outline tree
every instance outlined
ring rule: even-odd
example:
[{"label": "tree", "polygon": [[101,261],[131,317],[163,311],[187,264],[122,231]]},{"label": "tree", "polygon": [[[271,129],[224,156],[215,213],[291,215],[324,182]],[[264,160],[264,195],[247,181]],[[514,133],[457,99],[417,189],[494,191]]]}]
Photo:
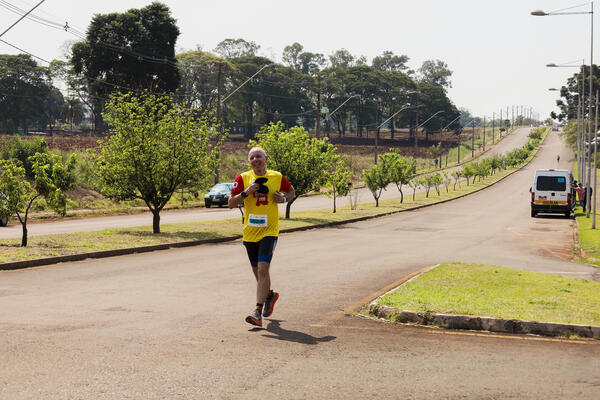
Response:
[{"label": "tree", "polygon": [[180,103],[196,109],[202,114],[210,111],[215,112],[218,105],[219,84],[221,84],[221,94],[223,98],[226,87],[231,85],[233,65],[230,61],[224,58],[218,57],[210,53],[197,50],[178,54],[177,58],[181,79],[178,91],[182,96]]},{"label": "tree", "polygon": [[295,125],[299,116],[303,115],[314,107],[310,102],[306,88],[312,78],[290,67],[275,65],[265,69],[253,80],[244,84],[248,77],[253,76],[263,67],[273,63],[269,59],[262,57],[241,57],[230,60],[239,74],[237,79],[232,80],[234,87],[244,85],[228,102],[231,108],[230,117],[246,122],[246,134],[247,138],[254,138],[255,126],[281,121],[288,127]]},{"label": "tree", "polygon": [[342,156],[336,156],[333,163],[333,167],[328,176],[327,183],[330,187],[330,191],[326,192],[327,196],[333,197],[333,213],[336,213],[336,198],[342,196],[342,197],[348,195],[352,186],[352,172],[349,168],[347,158]]},{"label": "tree", "polygon": [[[560,95],[563,100],[557,100],[556,103],[561,112],[557,114],[553,112],[552,118],[560,121],[565,120],[573,120],[577,119],[577,113],[580,97],[580,91],[581,85],[585,85],[586,95],[581,98],[582,102],[582,108],[584,111],[584,119],[589,107],[589,97],[587,91],[590,75],[590,65],[583,65],[582,69],[567,79],[566,85],[562,86],[560,91]],[[594,64],[592,67],[592,77],[593,87],[596,88],[600,86],[600,67]]]},{"label": "tree", "polygon": [[390,182],[395,184],[401,195],[401,203],[403,203],[404,194],[403,196],[402,186],[409,183],[411,179],[415,176],[415,172],[416,161],[413,157],[407,158],[402,156],[396,152],[392,151],[382,155],[380,159],[385,166],[385,168],[388,172]]},{"label": "tree", "polygon": [[[444,126],[460,116],[460,112],[448,97],[446,92],[443,87],[422,81],[417,84],[418,91],[417,95],[419,100],[419,104],[424,105],[420,109],[424,117],[430,116],[439,111],[443,111],[427,122],[423,127],[427,133],[439,130],[441,122]],[[460,128],[460,123],[456,119],[448,128],[452,130]]]},{"label": "tree", "polygon": [[28,243],[28,234],[27,225],[28,215],[33,203],[38,197],[43,196],[51,207],[60,215],[64,216],[66,212],[66,192],[75,186],[75,158],[72,154],[65,164],[58,155],[47,153],[37,153],[30,157],[34,174],[34,178],[32,182],[27,179],[25,170],[19,161],[14,159],[0,160],[0,193],[3,193],[5,198],[3,202],[9,215],[16,215],[22,226],[22,237],[21,246],[26,247]]},{"label": "tree", "polygon": [[448,67],[446,63],[440,60],[425,60],[419,70],[422,81],[427,82],[427,83],[445,88],[450,88],[452,87],[450,79],[452,72]]},{"label": "tree", "polygon": [[138,96],[131,93],[114,97],[108,105],[104,117],[116,133],[110,136],[100,144],[95,160],[101,192],[106,196],[119,201],[138,199],[143,200],[153,214],[153,233],[160,233],[160,213],[177,188],[205,187],[214,170],[217,151],[223,138],[211,143],[219,134],[219,130],[211,125],[206,117],[197,117],[193,111],[185,107],[175,105],[170,97],[160,97],[149,94]]},{"label": "tree", "polygon": [[405,64],[409,61],[409,57],[405,55],[394,55],[394,53],[390,51],[384,51],[382,55],[374,57],[372,61],[372,65],[373,67],[382,71],[387,71],[404,72],[408,70],[408,66]]},{"label": "tree", "polygon": [[258,45],[254,42],[248,42],[241,38],[237,39],[228,38],[222,41],[217,45],[213,51],[217,54],[224,58],[228,58],[251,57],[257,56],[258,50],[260,49],[260,45]]},{"label": "tree", "polygon": [[249,146],[258,146],[264,149],[269,157],[268,168],[279,171],[293,184],[297,197],[286,205],[286,219],[290,219],[290,208],[297,198],[311,191],[318,191],[327,181],[336,159],[336,148],[328,142],[326,138],[321,140],[314,138],[309,138],[308,133],[301,127],[293,127],[287,130],[281,122],[264,125],[257,136],[257,141],[251,140]]},{"label": "tree", "polygon": [[14,136],[11,140],[5,143],[0,154],[0,158],[6,160],[12,159],[20,161],[20,166],[24,168],[26,177],[31,180],[34,180],[33,161],[32,157],[37,153],[41,153],[44,154],[48,152],[47,143],[43,138],[22,139],[18,136]]},{"label": "tree", "polygon": [[460,179],[463,175],[463,171],[461,170],[456,170],[452,172],[452,177],[454,178],[454,182],[453,189],[456,190],[456,184],[459,183],[459,188],[460,186]]},{"label": "tree", "polygon": [[85,76],[97,109],[97,131],[102,127],[102,121],[98,118],[107,98],[114,92],[151,90],[158,93],[171,92],[177,88],[180,79],[175,58],[175,44],[179,34],[179,29],[167,6],[157,1],[141,9],[131,9],[124,13],[96,14],[87,30],[86,40],[73,44],[71,61],[75,73]]},{"label": "tree", "polygon": [[470,177],[474,177],[476,174],[476,170],[475,166],[473,162],[466,164],[462,169],[461,176],[466,178],[467,185],[469,185],[469,181]]},{"label": "tree", "polygon": [[421,187],[421,181],[415,177],[407,184],[413,189],[412,196],[412,200],[415,201],[416,188],[417,189],[420,185]]},{"label": "tree", "polygon": [[347,68],[351,66],[356,65],[354,63],[356,59],[347,49],[342,48],[329,55],[329,59],[331,67],[334,68],[338,67]]},{"label": "tree", "polygon": [[387,185],[391,183],[390,178],[389,169],[388,171],[389,166],[384,163],[380,155],[379,161],[380,160],[377,164],[373,165],[368,169],[363,169],[362,173],[365,184],[372,194],[376,202],[376,207],[378,207],[379,199],[383,190],[386,190]]},{"label": "tree", "polygon": [[303,51],[303,47],[300,43],[296,42],[291,45],[286,46],[283,50],[282,57],[282,62],[291,67],[296,69],[300,69],[301,63],[300,65],[299,54]]},{"label": "tree", "polygon": [[14,132],[21,128],[26,131],[31,123],[44,118],[45,114],[45,106],[52,89],[49,79],[47,68],[38,66],[31,56],[23,54],[17,55],[0,55],[0,121],[7,131]]}]

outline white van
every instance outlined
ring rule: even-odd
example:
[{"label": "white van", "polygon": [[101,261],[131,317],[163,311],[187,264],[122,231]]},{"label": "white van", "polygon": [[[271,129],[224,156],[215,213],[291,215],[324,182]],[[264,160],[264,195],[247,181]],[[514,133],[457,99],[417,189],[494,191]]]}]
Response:
[{"label": "white van", "polygon": [[570,217],[575,204],[574,178],[571,172],[567,170],[544,169],[535,170],[535,172],[532,188],[530,188],[531,196],[531,217],[535,217],[539,213],[558,213],[563,214],[567,217]]}]

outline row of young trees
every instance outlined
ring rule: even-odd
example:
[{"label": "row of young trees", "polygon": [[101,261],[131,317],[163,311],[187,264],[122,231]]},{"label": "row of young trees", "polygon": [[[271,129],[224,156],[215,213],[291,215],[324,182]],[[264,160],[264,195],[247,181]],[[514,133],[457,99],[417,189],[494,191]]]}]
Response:
[{"label": "row of young trees", "polygon": [[[160,233],[160,212],[178,189],[201,190],[208,187],[218,164],[219,149],[224,138],[207,117],[197,115],[190,109],[176,104],[170,96],[159,97],[151,94],[139,95],[129,94],[116,96],[108,103],[104,117],[115,133],[101,141],[98,147],[83,154],[91,163],[89,184],[102,195],[117,201],[141,199],[153,214],[153,233]],[[77,153],[64,160],[58,155],[50,153],[43,139],[27,140],[17,138],[5,145],[0,153],[0,212],[0,218],[15,215],[23,226],[22,246],[27,246],[27,218],[35,200],[42,197],[62,216],[66,213],[66,192],[77,185]],[[269,167],[280,171],[293,182],[298,196],[318,190],[324,185],[329,186],[334,197],[346,194],[351,184],[351,174],[346,162],[326,139],[311,138],[303,127],[285,128],[282,122],[265,125],[250,146],[258,145],[264,148],[270,156]],[[290,217],[292,202],[287,204],[286,218]]]},{"label": "row of young trees", "polygon": [[403,157],[393,150],[378,157],[378,163],[363,171],[362,176],[365,184],[372,194],[378,208],[380,195],[390,184],[395,184],[401,196],[399,200],[402,204],[404,197],[402,186],[407,185],[413,189],[413,201],[417,187],[423,187],[428,198],[430,189],[434,188],[439,196],[440,192],[440,186],[444,184],[447,192],[450,185],[456,190],[456,186],[463,178],[467,185],[474,184],[476,179],[480,181],[502,169],[522,165],[530,155],[533,150],[538,147],[544,132],[547,128],[542,127],[532,131],[529,135],[530,139],[527,144],[504,155],[497,155],[470,162],[452,172],[444,171],[417,176],[415,165],[415,160],[411,157]]},{"label": "row of young trees", "polygon": [[[27,129],[30,124],[51,128],[55,121],[65,117],[57,111],[66,107],[73,113],[73,101],[78,100],[87,110],[97,132],[107,130],[102,116],[111,94],[149,91],[159,96],[172,95],[178,104],[185,105],[201,115],[208,112],[231,131],[243,130],[251,138],[261,125],[282,121],[286,127],[298,125],[311,129],[319,125],[325,130],[336,129],[343,135],[350,122],[361,131],[374,128],[405,105],[418,106],[422,121],[439,110],[445,111],[424,126],[424,130],[434,130],[457,117],[460,113],[447,96],[446,90],[450,85],[451,70],[440,60],[426,60],[418,71],[412,71],[407,64],[409,57],[387,51],[373,59],[370,66],[364,56],[355,56],[343,48],[327,56],[305,50],[301,44],[293,43],[283,49],[281,65],[259,54],[261,46],[243,39],[225,39],[211,52],[199,50],[175,53],[175,45],[180,32],[166,4],[155,2],[143,8],[120,13],[98,14],[91,21],[84,40],[73,44],[67,61],[53,61],[49,67],[39,67],[29,55],[0,56],[0,90],[0,120],[6,130]],[[413,125],[418,116],[414,111],[397,114],[391,124]],[[65,82],[70,95],[65,99],[53,85],[57,81]],[[324,107],[334,114],[320,114]],[[458,122],[449,128],[459,128]]]}]

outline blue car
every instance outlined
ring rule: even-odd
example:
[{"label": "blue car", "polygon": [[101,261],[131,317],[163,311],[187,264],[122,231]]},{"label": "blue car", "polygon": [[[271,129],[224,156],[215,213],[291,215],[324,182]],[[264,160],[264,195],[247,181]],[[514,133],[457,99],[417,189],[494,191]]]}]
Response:
[{"label": "blue car", "polygon": [[228,200],[234,183],[218,183],[212,187],[208,193],[206,194],[204,199],[206,208],[209,208],[213,205],[218,205],[221,207],[228,204]]}]

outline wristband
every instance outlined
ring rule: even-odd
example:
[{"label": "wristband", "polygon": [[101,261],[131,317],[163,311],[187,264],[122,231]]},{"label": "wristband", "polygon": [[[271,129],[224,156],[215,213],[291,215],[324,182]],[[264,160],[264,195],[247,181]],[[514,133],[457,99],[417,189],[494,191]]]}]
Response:
[{"label": "wristband", "polygon": [[241,192],[242,199],[243,198],[249,197],[248,196],[248,194],[245,190]]},{"label": "wristband", "polygon": [[285,194],[283,197],[283,203],[287,202],[287,197]]}]

